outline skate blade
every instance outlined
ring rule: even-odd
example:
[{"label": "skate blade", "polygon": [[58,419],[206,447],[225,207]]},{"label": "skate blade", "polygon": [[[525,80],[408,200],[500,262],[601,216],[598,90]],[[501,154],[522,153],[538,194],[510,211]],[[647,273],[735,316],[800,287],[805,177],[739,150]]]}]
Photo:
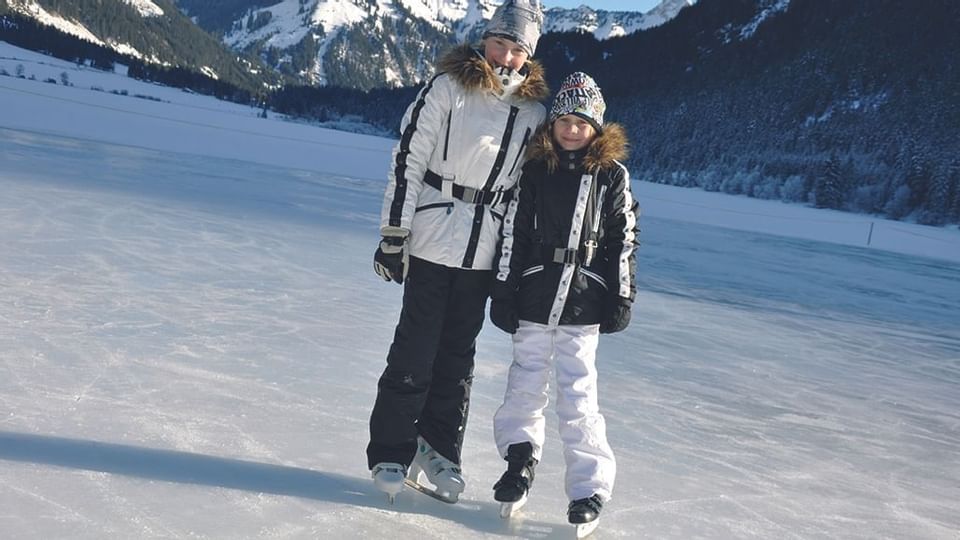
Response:
[{"label": "skate blade", "polygon": [[395,484],[379,483],[375,485],[377,489],[386,495],[388,502],[392,505],[395,501],[398,495],[403,489],[404,483]]},{"label": "skate blade", "polygon": [[594,519],[596,520],[586,523],[578,524],[576,527],[576,534],[578,539],[582,539],[590,535],[598,527],[599,523],[599,519]]},{"label": "skate blade", "polygon": [[415,480],[408,478],[406,478],[404,482],[405,485],[418,492],[428,496],[436,500],[449,504],[455,504],[458,502],[458,498],[448,493],[439,492],[434,490],[419,483]]},{"label": "skate blade", "polygon": [[514,513],[518,511],[526,504],[527,500],[527,495],[524,495],[520,500],[513,502],[507,502],[501,503],[500,510],[500,517],[506,519],[511,517]]}]

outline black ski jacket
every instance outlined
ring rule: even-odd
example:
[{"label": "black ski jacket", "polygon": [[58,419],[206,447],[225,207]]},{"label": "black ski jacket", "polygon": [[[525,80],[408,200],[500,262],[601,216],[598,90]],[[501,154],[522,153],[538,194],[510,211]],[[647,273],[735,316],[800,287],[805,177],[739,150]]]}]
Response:
[{"label": "black ski jacket", "polygon": [[[582,325],[599,323],[611,303],[631,303],[635,297],[636,249],[638,242],[638,206],[632,195],[628,170],[619,162],[626,154],[627,139],[620,125],[608,124],[586,150],[574,154],[554,147],[548,125],[538,131],[518,185],[518,195],[509,205],[503,222],[503,237],[499,246],[491,295],[495,299],[515,302],[520,319],[550,325]],[[587,242],[592,236],[597,245],[591,258],[587,253]]]}]

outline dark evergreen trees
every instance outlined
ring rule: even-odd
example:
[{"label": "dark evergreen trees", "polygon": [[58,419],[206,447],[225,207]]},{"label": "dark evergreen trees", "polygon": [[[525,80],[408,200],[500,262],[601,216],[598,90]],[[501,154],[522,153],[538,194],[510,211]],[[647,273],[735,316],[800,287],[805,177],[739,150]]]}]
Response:
[{"label": "dark evergreen trees", "polygon": [[820,173],[815,181],[814,190],[814,197],[815,207],[822,208],[839,209],[843,206],[844,198],[843,180],[841,173],[839,159],[836,154],[832,154],[829,159],[825,162]]}]

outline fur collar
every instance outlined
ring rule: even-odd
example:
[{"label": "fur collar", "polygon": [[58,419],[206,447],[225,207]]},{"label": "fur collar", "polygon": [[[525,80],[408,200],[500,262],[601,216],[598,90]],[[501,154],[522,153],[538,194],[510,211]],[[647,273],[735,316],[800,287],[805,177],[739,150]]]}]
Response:
[{"label": "fur collar", "polygon": [[[612,166],[615,160],[623,161],[626,157],[629,142],[625,131],[621,125],[614,123],[608,123],[603,126],[603,132],[590,144],[583,162],[585,169],[589,171]],[[535,134],[528,150],[527,157],[532,160],[540,160],[545,162],[549,173],[555,172],[559,164],[559,159],[553,142],[550,123],[544,123]]]},{"label": "fur collar", "polygon": [[[445,72],[450,74],[460,85],[469,90],[485,90],[500,93],[501,85],[492,68],[486,61],[476,48],[470,45],[460,45],[443,56],[438,65],[438,72]],[[526,65],[528,69],[527,77],[513,95],[527,101],[540,101],[549,96],[549,90],[546,83],[543,67],[537,62],[529,59]]]}]

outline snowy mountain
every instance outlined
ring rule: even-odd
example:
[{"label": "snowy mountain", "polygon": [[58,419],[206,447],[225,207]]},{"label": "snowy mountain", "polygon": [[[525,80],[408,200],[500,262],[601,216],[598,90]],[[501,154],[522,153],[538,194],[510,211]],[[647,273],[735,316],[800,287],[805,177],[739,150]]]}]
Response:
[{"label": "snowy mountain", "polygon": [[596,39],[601,40],[627,35],[663,24],[676,16],[682,8],[695,4],[697,0],[662,0],[662,2],[646,13],[595,10],[585,5],[575,9],[552,8],[546,11],[545,32],[578,32],[592,34]]},{"label": "snowy mountain", "polygon": [[[433,74],[434,60],[453,44],[478,39],[486,20],[492,15],[500,0],[226,0],[215,2],[201,0],[0,0],[0,14],[7,11],[37,20],[60,31],[153,64],[185,67],[212,77],[238,79],[237,71],[243,71],[255,77],[265,74],[263,65],[233,58],[230,49],[261,60],[289,80],[303,84],[365,89],[416,85]],[[583,6],[576,9],[550,9],[546,11],[545,32],[584,32],[600,40],[626,35],[664,23],[696,0],[667,0],[646,14],[606,11]],[[198,29],[197,25],[223,40],[221,44]]]},{"label": "snowy mountain", "polygon": [[[262,89],[265,84],[276,79],[254,58],[242,58],[184,16],[170,0],[0,0],[0,13],[7,21],[1,31],[0,38],[9,32],[17,35],[10,40],[24,43],[39,42],[37,49],[51,51],[55,42],[67,41],[53,34],[58,33],[84,43],[74,46],[73,58],[89,60],[87,43],[129,59],[165,69],[186,69],[214,80],[220,80],[249,89]],[[16,18],[26,22],[32,28],[20,28]],[[58,49],[70,48],[58,42]],[[64,57],[72,56],[67,52]]]},{"label": "snowy mountain", "polygon": [[[278,2],[250,0],[245,4],[230,4],[234,20],[226,27],[220,10],[215,11],[204,0],[178,0],[178,4],[202,26],[213,32],[221,31],[225,43],[235,49],[258,54],[275,67],[301,81],[312,84],[365,88],[410,85],[421,81],[433,74],[433,59],[445,49],[457,43],[478,38],[484,24],[500,2],[493,0],[317,0],[285,0]],[[664,23],[695,0],[665,0],[647,14],[596,10],[585,6],[575,9],[552,8],[546,11],[545,32],[585,32],[601,40],[625,35]]]}]

